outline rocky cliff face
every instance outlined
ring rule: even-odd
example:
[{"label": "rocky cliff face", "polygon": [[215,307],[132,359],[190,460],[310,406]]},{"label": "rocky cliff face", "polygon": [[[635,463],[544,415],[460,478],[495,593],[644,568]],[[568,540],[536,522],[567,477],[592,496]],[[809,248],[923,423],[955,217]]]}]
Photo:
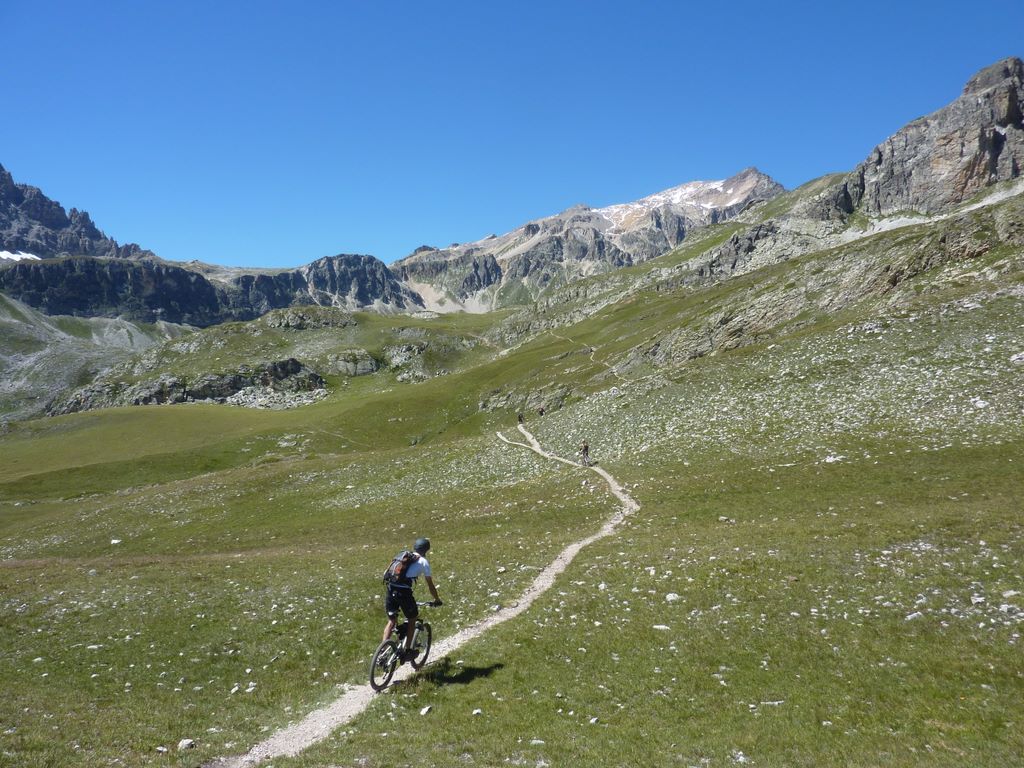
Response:
[{"label": "rocky cliff face", "polygon": [[221,291],[228,314],[237,319],[252,319],[272,309],[306,305],[332,306],[351,310],[371,308],[383,312],[407,311],[423,308],[423,301],[417,294],[401,284],[394,274],[378,259],[372,256],[340,254],[323,258],[295,270],[254,274],[236,270],[210,281]]},{"label": "rocky cliff face", "polygon": [[501,305],[531,301],[547,289],[598,272],[603,272],[651,259],[679,246],[689,232],[733,217],[757,201],[771,199],[783,191],[783,187],[752,167],[725,181],[689,183],[634,202],[597,209],[579,205],[557,215],[531,222],[501,237],[491,236],[478,242],[441,249],[422,248],[395,265],[395,272],[425,297],[429,308],[441,311],[490,309]]},{"label": "rocky cliff face", "polygon": [[116,317],[145,322],[164,320],[168,322],[204,326],[229,318],[216,288],[202,276],[176,266],[149,260],[137,261],[80,257],[37,261],[22,261],[0,270],[0,289],[9,296],[51,315],[69,315],[85,317]]},{"label": "rocky cliff face", "polygon": [[1018,178],[1024,168],[1024,64],[1019,58],[1007,58],[979,72],[965,85],[962,95],[952,103],[930,115],[913,121],[880,145],[849,175],[840,188],[836,203],[839,208],[851,212],[858,208],[871,215],[887,215],[905,210],[931,214],[947,212],[992,184]]},{"label": "rocky cliff face", "polygon": [[422,307],[421,298],[403,286],[383,263],[372,257],[341,255],[321,259],[297,270],[268,274],[236,273],[219,281],[183,267],[153,259],[133,260],[78,257],[18,262],[0,270],[0,291],[47,314],[98,317],[118,317],[145,322],[165,321],[204,327],[229,320],[251,320],[272,309],[301,305],[335,306],[348,309],[371,308],[381,311],[400,311]]},{"label": "rocky cliff face", "polygon": [[137,258],[152,254],[135,244],[119,245],[116,241],[105,236],[93,223],[88,213],[73,208],[67,211],[58,203],[47,197],[36,187],[15,183],[10,173],[0,165],[0,251],[29,253],[42,259],[65,255],[83,255],[114,258]]},{"label": "rocky cliff face", "polygon": [[383,262],[371,256],[340,255],[321,259],[297,270],[305,284],[307,293],[313,304],[329,306],[341,306],[349,309],[371,307],[381,310],[388,308],[402,310],[424,307],[420,296],[401,284]]}]

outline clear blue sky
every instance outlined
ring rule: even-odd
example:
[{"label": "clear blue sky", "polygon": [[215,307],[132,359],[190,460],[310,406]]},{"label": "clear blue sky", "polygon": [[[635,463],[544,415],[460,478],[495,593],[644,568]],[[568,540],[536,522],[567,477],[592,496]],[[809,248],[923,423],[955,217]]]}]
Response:
[{"label": "clear blue sky", "polygon": [[557,2],[301,2],[154,0],[70,2],[0,0],[3,58],[3,114],[0,118],[0,162],[22,183],[34,184],[65,206],[88,210],[108,236],[152,249],[164,258],[247,266],[292,267],[335,253],[369,253],[391,263],[423,243],[440,246],[502,232],[578,203],[600,206],[628,201],[692,180],[723,178],[753,164],[790,188],[828,172],[850,169],[900,126],[953,100],[973,72],[1008,55],[1024,56],[1024,1],[981,6],[950,2],[767,3],[763,2]]}]

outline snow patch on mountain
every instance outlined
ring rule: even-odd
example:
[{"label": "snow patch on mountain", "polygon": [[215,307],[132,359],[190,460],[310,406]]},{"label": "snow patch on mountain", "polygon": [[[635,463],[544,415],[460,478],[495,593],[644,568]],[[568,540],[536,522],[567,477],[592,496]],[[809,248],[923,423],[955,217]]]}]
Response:
[{"label": "snow patch on mountain", "polygon": [[0,260],[9,261],[34,260],[42,260],[38,256],[25,252],[20,251],[14,252],[4,251],[0,251]]},{"label": "snow patch on mountain", "polygon": [[595,213],[611,221],[615,229],[627,228],[652,211],[661,208],[690,209],[696,213],[703,213],[715,210],[725,210],[741,204],[752,194],[759,183],[764,183],[765,178],[755,169],[747,169],[729,179],[713,181],[693,181],[648,196],[636,201],[594,209]]}]

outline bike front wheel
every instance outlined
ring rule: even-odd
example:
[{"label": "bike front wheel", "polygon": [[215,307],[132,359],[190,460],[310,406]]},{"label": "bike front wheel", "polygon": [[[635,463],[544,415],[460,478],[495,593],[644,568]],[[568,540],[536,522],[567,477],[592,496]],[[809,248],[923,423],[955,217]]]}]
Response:
[{"label": "bike front wheel", "polygon": [[411,660],[411,664],[414,669],[419,670],[426,662],[431,647],[432,635],[431,625],[427,623],[423,623],[422,627],[418,631],[414,648],[416,652],[415,657]]},{"label": "bike front wheel", "polygon": [[375,651],[370,668],[370,684],[372,689],[379,692],[389,684],[400,663],[400,657],[398,647],[394,641],[388,640],[381,643]]}]

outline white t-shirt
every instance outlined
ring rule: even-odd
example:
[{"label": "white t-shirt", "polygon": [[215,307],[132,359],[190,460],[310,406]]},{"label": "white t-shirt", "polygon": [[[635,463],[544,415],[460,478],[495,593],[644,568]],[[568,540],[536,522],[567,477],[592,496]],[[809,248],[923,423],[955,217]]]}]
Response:
[{"label": "white t-shirt", "polygon": [[419,576],[432,577],[432,575],[429,563],[425,556],[420,555],[416,560],[409,564],[406,570],[406,575],[409,579],[414,580]]}]

